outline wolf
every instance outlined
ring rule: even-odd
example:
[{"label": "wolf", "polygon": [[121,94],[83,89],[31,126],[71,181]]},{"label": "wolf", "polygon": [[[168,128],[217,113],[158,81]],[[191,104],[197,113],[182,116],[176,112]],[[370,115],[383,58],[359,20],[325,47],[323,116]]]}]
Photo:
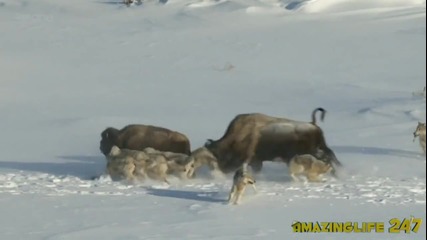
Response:
[{"label": "wolf", "polygon": [[146,160],[148,160],[148,156],[144,153],[140,151],[124,149],[121,149],[116,146],[112,146],[110,153],[106,156],[107,164],[106,173],[108,173],[113,180],[120,180],[124,179],[130,183],[134,183],[142,181],[146,178],[146,174],[144,170],[146,164]]},{"label": "wolf", "polygon": [[228,202],[229,203],[231,203],[235,205],[240,204],[241,200],[242,197],[245,191],[245,189],[248,184],[252,185],[253,188],[255,192],[257,191],[255,185],[256,181],[247,171],[247,166],[244,164],[242,167],[236,170],[233,179],[233,184],[229,195]]},{"label": "wolf", "polygon": [[413,133],[414,138],[413,139],[414,142],[418,136],[419,139],[419,143],[425,155],[426,153],[426,123],[424,123],[418,122],[417,128],[416,129]]},{"label": "wolf", "polygon": [[324,182],[319,178],[323,175],[329,173],[334,169],[330,162],[326,162],[318,159],[316,153],[316,156],[309,154],[304,154],[302,155],[297,155],[291,159],[288,165],[288,170],[290,175],[294,181],[300,181],[299,176],[304,175],[309,182]]}]

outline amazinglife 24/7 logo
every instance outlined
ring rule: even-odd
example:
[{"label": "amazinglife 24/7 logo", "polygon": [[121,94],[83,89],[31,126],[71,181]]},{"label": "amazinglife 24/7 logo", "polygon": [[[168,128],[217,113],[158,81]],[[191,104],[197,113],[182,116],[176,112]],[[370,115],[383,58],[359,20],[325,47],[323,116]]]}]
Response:
[{"label": "amazinglife 24/7 logo", "polygon": [[422,225],[422,219],[418,218],[411,217],[402,219],[394,218],[389,220],[387,224],[383,222],[305,222],[295,221],[291,226],[294,233],[386,233],[384,232],[393,233],[404,233],[408,234],[413,233],[417,233]]}]

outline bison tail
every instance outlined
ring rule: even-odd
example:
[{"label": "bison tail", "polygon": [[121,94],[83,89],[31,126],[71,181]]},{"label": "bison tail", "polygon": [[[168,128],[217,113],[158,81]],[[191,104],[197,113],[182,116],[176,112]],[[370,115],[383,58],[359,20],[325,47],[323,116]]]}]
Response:
[{"label": "bison tail", "polygon": [[319,107],[319,108],[314,109],[312,113],[312,124],[316,125],[316,114],[319,110],[321,113],[321,121],[324,121],[325,116],[326,112],[327,111],[323,108]]}]

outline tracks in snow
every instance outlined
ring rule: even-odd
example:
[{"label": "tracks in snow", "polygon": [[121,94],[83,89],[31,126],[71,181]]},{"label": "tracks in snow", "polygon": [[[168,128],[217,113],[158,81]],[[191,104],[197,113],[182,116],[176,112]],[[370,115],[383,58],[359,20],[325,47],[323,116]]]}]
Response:
[{"label": "tracks in snow", "polygon": [[[231,185],[231,176],[223,180],[216,179],[212,180],[204,179],[198,179],[181,182],[174,178],[171,186],[156,182],[149,182],[139,185],[126,185],[120,182],[113,182],[108,178],[92,181],[70,176],[57,176],[49,174],[37,173],[18,172],[12,173],[0,174],[0,193],[19,195],[28,194],[36,194],[50,196],[85,195],[116,196],[149,195],[159,197],[166,197],[179,199],[186,201],[224,203]],[[296,201],[300,199],[347,199],[360,204],[370,203],[391,205],[426,204],[426,179],[415,177],[401,179],[385,177],[372,177],[352,176],[345,180],[330,180],[325,183],[302,183],[271,181],[258,181],[257,185],[258,191],[256,197],[268,198],[286,202]],[[251,197],[255,193],[249,188],[245,196]]]}]

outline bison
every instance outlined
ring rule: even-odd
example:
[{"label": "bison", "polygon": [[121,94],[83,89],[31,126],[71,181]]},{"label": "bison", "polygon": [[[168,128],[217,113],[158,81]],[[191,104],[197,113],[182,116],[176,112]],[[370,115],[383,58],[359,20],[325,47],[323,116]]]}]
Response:
[{"label": "bison", "polygon": [[148,147],[150,147],[160,151],[164,151],[187,154],[187,155],[191,154],[190,141],[184,134],[164,128],[150,125],[140,125],[135,124],[126,126],[120,130],[112,127],[107,128],[101,133],[100,150],[106,157],[110,153],[111,149],[114,145],[120,148],[124,148],[134,150],[143,150]]},{"label": "bison", "polygon": [[316,108],[312,113],[312,122],[307,122],[297,121],[289,119],[274,117],[259,113],[239,114],[232,120],[223,136],[218,140],[208,139],[205,146],[218,160],[219,167],[223,172],[228,173],[234,171],[244,163],[250,164],[254,172],[259,172],[262,168],[263,161],[270,161],[278,159],[283,162],[288,163],[295,155],[304,154],[315,154],[320,149],[325,155],[321,157],[327,162],[331,162],[341,167],[341,165],[334,153],[327,145],[325,141],[323,132],[320,127],[316,125],[316,112],[321,111],[321,120],[323,121],[326,111],[322,108]]}]

